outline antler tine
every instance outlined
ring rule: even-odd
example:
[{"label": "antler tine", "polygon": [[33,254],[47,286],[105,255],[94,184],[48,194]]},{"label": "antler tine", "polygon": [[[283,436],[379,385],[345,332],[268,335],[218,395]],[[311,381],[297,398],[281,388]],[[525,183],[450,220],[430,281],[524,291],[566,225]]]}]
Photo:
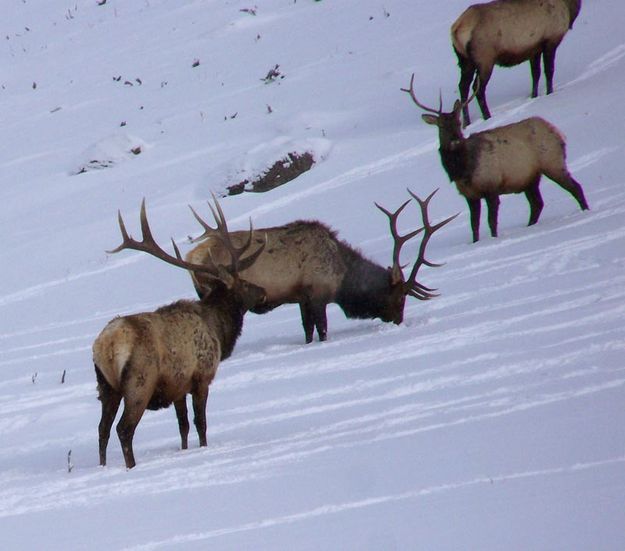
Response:
[{"label": "antler tine", "polygon": [[390,229],[394,243],[393,256],[393,268],[397,267],[401,270],[402,267],[400,263],[400,254],[402,246],[409,240],[423,231],[423,227],[404,235],[400,235],[397,229],[397,220],[399,215],[412,199],[408,199],[394,212],[392,213],[377,203],[374,203],[376,207],[384,213],[389,219]]},{"label": "antler tine", "polygon": [[419,204],[421,211],[423,223],[424,235],[421,242],[417,259],[406,282],[407,294],[421,300],[427,300],[439,295],[435,294],[436,289],[432,289],[425,286],[416,281],[417,274],[421,266],[425,265],[429,267],[439,267],[443,265],[429,261],[425,258],[425,251],[428,243],[433,234],[459,215],[459,212],[434,225],[430,223],[428,210],[429,202],[439,189],[434,190],[424,201],[409,189],[408,192]]},{"label": "antler tine", "polygon": [[207,202],[218,228],[213,228],[200,217],[195,210],[191,207],[190,208],[195,217],[205,230],[201,236],[192,240],[194,242],[212,236],[219,238],[230,255],[231,259],[230,270],[231,274],[237,273],[244,270],[252,265],[265,248],[267,237],[265,234],[264,243],[251,255],[242,260],[241,258],[246,251],[251,247],[254,237],[254,232],[251,219],[249,221],[249,230],[247,238],[243,244],[237,248],[233,242],[228,227],[225,215],[217,198],[214,193],[211,194],[213,198],[214,206],[209,202]]},{"label": "antler tine", "polygon": [[189,205],[190,210],[196,219],[204,229],[204,233],[197,237],[190,240],[192,244],[193,243],[200,241],[207,238],[212,235],[214,235],[217,229],[213,228],[204,221],[194,209],[193,207]]},{"label": "antler tine", "polygon": [[145,252],[170,264],[196,272],[201,272],[213,277],[217,277],[217,268],[213,265],[201,265],[190,263],[184,261],[176,244],[172,238],[172,242],[176,256],[172,256],[163,249],[156,243],[147,219],[145,202],[145,198],[141,202],[140,219],[140,223],[142,235],[141,241],[136,240],[130,236],[127,231],[120,211],[118,211],[118,221],[122,238],[122,243],[116,248],[105,252],[112,254],[128,249]]},{"label": "antler tine", "polygon": [[108,254],[113,254],[118,252],[126,248],[126,245],[131,239],[126,229],[120,210],[118,210],[118,222],[121,234],[122,234],[122,242],[119,246],[114,249],[104,251]]},{"label": "antler tine", "polygon": [[196,219],[202,226],[205,230],[203,234],[190,240],[194,243],[212,236],[220,238],[227,248],[233,250],[240,256],[251,245],[252,239],[252,223],[250,218],[250,234],[247,241],[242,247],[238,248],[233,245],[231,241],[224,213],[213,194],[216,205],[215,209],[209,202],[208,205],[217,224],[217,228],[212,227],[189,205],[190,210]]},{"label": "antler tine", "polygon": [[[211,193],[215,204],[215,209],[209,202],[209,206],[217,224],[221,239],[231,256],[231,271],[235,273],[243,270],[241,262],[241,257],[251,246],[254,236],[254,232],[251,217],[249,220],[249,227],[248,236],[245,242],[239,247],[235,246],[232,240],[229,232],[225,215],[214,193]],[[256,259],[260,255],[266,244],[266,234],[265,241],[254,254],[244,260],[245,265],[249,267]]]},{"label": "antler tine", "polygon": [[214,193],[210,192],[217,207],[217,211],[208,201],[207,203],[212,213],[218,228],[213,228],[195,211],[191,205],[188,206],[196,219],[205,230],[203,234],[191,240],[192,243],[196,242],[214,235],[221,236],[228,233],[227,223],[223,211],[220,206]]},{"label": "antler tine", "polygon": [[410,82],[410,86],[408,89],[404,88],[401,88],[401,91],[408,93],[415,104],[419,107],[425,111],[439,115],[442,113],[442,93],[439,94],[439,101],[440,105],[439,110],[434,109],[426,106],[419,101],[416,96],[414,90],[414,78],[415,76],[413,72]]}]

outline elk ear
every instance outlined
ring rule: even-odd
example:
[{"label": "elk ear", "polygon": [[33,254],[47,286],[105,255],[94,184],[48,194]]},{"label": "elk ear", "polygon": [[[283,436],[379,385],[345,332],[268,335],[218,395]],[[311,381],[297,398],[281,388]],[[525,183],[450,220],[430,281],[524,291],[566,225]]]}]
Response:
[{"label": "elk ear", "polygon": [[422,116],[422,120],[428,124],[433,125],[437,125],[438,123],[438,117],[428,114],[423,114]]},{"label": "elk ear", "polygon": [[456,100],[454,104],[453,111],[455,113],[459,112],[461,108],[462,104],[460,100]]}]

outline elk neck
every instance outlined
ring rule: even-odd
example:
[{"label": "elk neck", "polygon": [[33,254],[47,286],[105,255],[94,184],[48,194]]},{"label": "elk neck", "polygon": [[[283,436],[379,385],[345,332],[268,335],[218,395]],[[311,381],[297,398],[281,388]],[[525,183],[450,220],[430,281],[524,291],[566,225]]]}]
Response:
[{"label": "elk neck", "polygon": [[236,294],[229,290],[222,284],[217,284],[209,295],[197,302],[200,310],[200,315],[206,324],[214,330],[221,346],[221,360],[225,360],[231,355],[237,340],[242,331],[244,317],[246,310],[241,299]]},{"label": "elk neck", "polygon": [[346,245],[342,244],[343,248],[342,255],[346,265],[346,272],[337,293],[336,302],[348,318],[371,319],[384,316],[387,303],[392,291],[390,270],[384,268],[365,258],[359,253]]},{"label": "elk neck", "polygon": [[445,139],[441,134],[439,151],[442,164],[449,177],[450,181],[458,182],[460,180],[467,181],[471,181],[471,177],[476,167],[478,155],[478,140],[472,137],[465,139],[460,133],[460,137],[445,136]]}]

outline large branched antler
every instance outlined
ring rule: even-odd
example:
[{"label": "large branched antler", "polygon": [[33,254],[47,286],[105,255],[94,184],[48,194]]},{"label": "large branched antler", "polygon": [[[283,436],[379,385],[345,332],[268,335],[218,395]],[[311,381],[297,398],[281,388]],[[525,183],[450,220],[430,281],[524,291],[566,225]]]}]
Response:
[{"label": "large branched antler", "polygon": [[406,242],[424,230],[424,228],[420,228],[402,236],[399,233],[397,229],[397,220],[399,215],[408,204],[410,203],[411,199],[407,199],[396,211],[392,213],[377,203],[374,203],[376,207],[386,215],[389,219],[390,229],[394,244],[392,258],[393,262],[392,266],[392,270],[401,272],[403,267],[400,262],[400,257],[401,249]]},{"label": "large branched antler", "polygon": [[[112,254],[128,249],[145,252],[170,264],[179,267],[195,272],[206,274],[211,277],[220,280],[224,279],[224,267],[218,265],[210,259],[204,264],[197,264],[188,262],[183,259],[178,247],[172,238],[175,257],[168,253],[155,241],[147,219],[145,203],[145,198],[141,202],[140,219],[142,237],[140,241],[131,237],[126,228],[120,211],[118,211],[118,221],[123,242],[116,248],[105,252]],[[217,233],[224,241],[231,256],[231,266],[225,270],[229,275],[233,276],[253,263],[262,252],[265,246],[265,242],[251,255],[241,262],[240,257],[249,247],[252,242],[253,230],[250,223],[250,235],[245,245],[238,249],[232,246],[228,233],[225,217],[217,200],[215,199],[217,212],[210,206],[218,226]]]},{"label": "large branched antler", "polygon": [[118,211],[118,221],[122,238],[122,243],[114,249],[105,251],[108,253],[113,254],[126,249],[135,250],[145,252],[170,264],[193,271],[202,272],[214,277],[218,277],[218,268],[213,264],[202,265],[190,263],[183,260],[178,247],[173,239],[171,239],[175,253],[175,257],[168,253],[158,245],[154,238],[147,219],[145,202],[145,198],[141,202],[140,219],[142,237],[141,241],[135,240],[127,231],[120,211]]},{"label": "large branched antler", "polygon": [[[410,198],[405,202],[394,212],[390,212],[376,203],[375,204],[389,219],[390,230],[394,241],[392,273],[396,277],[400,276],[403,283],[404,293],[420,300],[427,300],[436,296],[435,289],[431,289],[420,283],[416,279],[419,269],[424,265],[431,267],[442,266],[429,261],[425,257],[425,251],[428,243],[433,234],[456,217],[458,213],[434,225],[430,223],[428,211],[429,202],[438,190],[433,191],[425,200],[420,199],[417,195],[408,189],[409,194],[420,204],[423,223],[423,227],[403,235],[397,231],[397,220],[399,215],[411,200]],[[401,249],[406,242],[424,231],[419,249],[419,253],[408,278],[404,280],[403,275],[403,267],[400,262]]]},{"label": "large branched antler", "polygon": [[421,199],[409,189],[407,189],[408,193],[418,202],[421,210],[424,234],[420,244],[418,256],[408,278],[405,283],[405,289],[407,294],[421,300],[427,300],[439,295],[435,294],[436,289],[429,288],[418,282],[416,279],[419,269],[424,265],[431,267],[440,267],[442,264],[433,263],[425,258],[425,251],[428,243],[433,234],[458,216],[459,212],[434,225],[430,223],[428,210],[429,202],[439,189],[437,188],[424,200]]},{"label": "large branched antler", "polygon": [[[264,241],[259,248],[243,260],[241,258],[245,252],[249,249],[252,244],[254,233],[251,220],[247,239],[242,246],[236,247],[232,241],[225,217],[220,205],[214,194],[212,194],[215,205],[215,207],[208,203],[210,209],[216,222],[217,228],[213,228],[205,221],[200,216],[192,207],[189,207],[197,221],[201,224],[204,229],[204,233],[191,241],[194,242],[211,237],[215,237],[221,240],[231,257],[231,261],[230,272],[234,274],[243,271],[251,266],[264,250],[266,243],[266,234]],[[210,249],[207,250],[210,258]]]}]

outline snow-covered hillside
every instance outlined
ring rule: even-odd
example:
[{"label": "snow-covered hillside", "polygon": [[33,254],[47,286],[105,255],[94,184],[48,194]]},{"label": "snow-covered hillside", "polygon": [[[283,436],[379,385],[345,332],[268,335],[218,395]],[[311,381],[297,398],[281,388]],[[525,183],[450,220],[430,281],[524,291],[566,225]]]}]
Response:
[{"label": "snow-covered hillside", "polygon": [[[584,189],[592,210],[582,213],[570,196],[550,181],[542,181],[545,209],[537,226],[526,227],[528,209],[524,196],[503,197],[499,239],[489,238],[483,220],[482,241],[471,245],[467,206],[441,168],[435,129],[424,124],[414,104],[401,90],[415,72],[415,91],[423,102],[435,105],[440,90],[448,109],[457,97],[458,68],[449,41],[449,26],[467,5],[467,0],[262,0],[107,0],[5,0],[0,37],[0,169],[1,235],[0,304],[0,538],[2,550],[112,550],[117,549],[316,550],[625,550],[625,178],[620,170],[625,152],[625,127],[622,104],[625,75],[624,6],[617,0],[588,0],[557,54],[554,95],[530,99],[529,65],[496,70],[487,92],[494,117],[485,124],[474,106],[471,132],[541,114],[567,135],[569,167]],[[174,408],[144,414],[135,437],[136,469],[126,471],[116,434],[110,439],[107,468],[98,466],[97,427],[100,418],[90,344],[114,315],[148,310],[194,293],[188,274],[140,253],[105,254],[120,242],[116,213],[122,210],[130,232],[139,236],[139,204],[145,196],[153,232],[164,246],[171,235],[187,252],[186,236],[200,233],[187,204],[208,215],[205,200],[294,150],[314,150],[318,163],[299,178],[266,194],[246,193],[220,200],[232,228],[262,227],[302,218],[322,220],[378,264],[390,264],[392,245],[386,218],[373,206],[374,200],[393,210],[408,198],[406,187],[423,196],[440,187],[430,209],[435,220],[462,213],[430,241],[429,257],[445,267],[423,270],[423,283],[439,288],[442,296],[426,303],[408,299],[403,325],[347,320],[337,306],[329,307],[329,341],[305,346],[298,308],[288,305],[263,316],[249,315],[233,356],[221,365],[208,400],[209,447],[200,449],[192,429],[189,450],[181,452]],[[399,223],[403,232],[419,224],[418,207],[410,204]],[[416,256],[416,244],[405,247],[405,262]],[[279,77],[264,79],[277,64]]]}]

